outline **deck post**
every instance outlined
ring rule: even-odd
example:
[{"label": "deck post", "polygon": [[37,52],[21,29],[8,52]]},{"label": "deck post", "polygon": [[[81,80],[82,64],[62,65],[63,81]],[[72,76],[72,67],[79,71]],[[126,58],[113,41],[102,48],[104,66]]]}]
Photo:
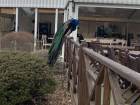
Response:
[{"label": "deck post", "polygon": [[55,32],[54,35],[57,31],[58,21],[58,9],[56,9],[55,18]]},{"label": "deck post", "polygon": [[15,30],[17,33],[18,29],[18,8],[16,8],[16,20],[15,24],[16,22],[15,27],[16,25],[15,29],[17,30]]},{"label": "deck post", "polygon": [[84,97],[85,93],[85,85],[84,87],[85,83],[84,85],[85,81],[86,80],[83,80],[84,77],[82,76],[86,76],[82,74],[86,72],[85,71],[83,67],[85,66],[83,65],[84,63],[83,59],[84,61],[84,55],[82,49],[83,47],[87,47],[88,46],[87,43],[83,42],[85,43],[83,43],[80,45],[79,58],[79,64],[78,77],[78,94],[79,92],[78,99],[78,105],[85,105],[83,104],[87,102],[84,102],[87,100],[84,99],[85,95]]},{"label": "deck post", "polygon": [[34,52],[36,49],[36,45],[37,41],[36,43],[37,39],[37,27],[38,15],[38,8],[35,8],[35,22],[34,31],[35,29],[34,34]]},{"label": "deck post", "polygon": [[[65,41],[62,48],[62,62],[64,62],[64,53]],[[67,10],[64,10],[64,23],[67,19],[66,17],[67,13]]]}]

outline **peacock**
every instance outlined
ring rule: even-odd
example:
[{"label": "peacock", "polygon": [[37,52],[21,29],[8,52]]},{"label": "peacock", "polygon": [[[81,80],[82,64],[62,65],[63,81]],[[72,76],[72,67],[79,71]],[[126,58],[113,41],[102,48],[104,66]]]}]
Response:
[{"label": "peacock", "polygon": [[66,36],[67,36],[75,30],[76,30],[76,26],[80,23],[79,22],[77,19],[73,19],[73,18],[68,20],[60,26],[56,33],[52,42],[52,44],[49,50],[48,55],[48,65],[49,63],[52,67],[54,65],[59,55],[62,48],[64,42],[66,38]]}]

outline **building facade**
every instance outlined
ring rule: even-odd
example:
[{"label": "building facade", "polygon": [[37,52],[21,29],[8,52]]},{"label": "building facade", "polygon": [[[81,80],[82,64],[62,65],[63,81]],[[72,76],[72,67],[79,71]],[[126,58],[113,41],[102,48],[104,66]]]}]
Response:
[{"label": "building facade", "polygon": [[[53,35],[61,24],[72,17],[80,20],[79,29],[73,32],[70,36],[74,36],[74,40],[77,40],[77,32],[81,34],[85,37],[91,37],[95,36],[96,31],[99,26],[104,26],[107,30],[108,31],[112,31],[108,25],[109,24],[116,24],[117,26],[117,30],[113,32],[117,34],[126,35],[126,39],[128,39],[128,35],[132,33],[135,38],[140,34],[139,30],[140,16],[139,10],[140,8],[140,0],[0,0],[1,15],[0,16],[0,34],[2,35],[6,33],[7,32],[15,30],[16,31],[27,31],[34,34],[34,37],[39,39],[40,30],[43,29],[41,25],[43,25],[47,26],[47,32],[45,32]],[[34,44],[34,48],[36,48],[36,41]],[[62,51],[62,57],[64,56],[63,49]],[[101,12],[105,12],[107,14],[101,14]],[[129,26],[137,26],[136,28]],[[107,32],[108,36],[109,35],[111,34]],[[115,12],[114,14],[112,13]]]}]

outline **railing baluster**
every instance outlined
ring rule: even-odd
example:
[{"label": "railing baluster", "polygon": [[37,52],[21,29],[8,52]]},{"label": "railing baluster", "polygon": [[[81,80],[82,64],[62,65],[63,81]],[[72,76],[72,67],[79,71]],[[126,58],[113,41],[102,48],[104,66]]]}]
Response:
[{"label": "railing baluster", "polygon": [[105,67],[104,78],[104,90],[103,101],[103,105],[110,105],[110,97],[111,93],[110,95],[111,91],[110,83],[109,80],[108,71]]},{"label": "railing baluster", "polygon": [[76,66],[75,55],[75,51],[76,47],[74,45],[73,56],[73,92],[76,93],[76,88],[75,84],[76,76],[77,76],[76,73]]},{"label": "railing baluster", "polygon": [[[68,75],[69,79],[72,79],[71,70],[72,72],[72,52],[71,45],[71,41],[69,41],[69,68]],[[72,39],[74,38],[69,38],[69,40]]]},{"label": "railing baluster", "polygon": [[[89,60],[89,56],[88,55],[84,53],[84,62],[85,60],[84,64],[85,63],[86,77],[87,84],[88,92],[88,97],[90,96],[92,89],[93,88],[92,81],[89,77],[87,71],[90,70]],[[87,103],[87,102],[86,101],[86,103]],[[87,99],[88,99],[88,98],[87,98]]]},{"label": "railing baluster", "polygon": [[111,71],[107,68],[108,70],[109,79],[110,83],[113,96],[114,102],[115,105],[124,105],[123,102],[120,88],[119,83],[117,78],[117,74],[115,72]]},{"label": "railing baluster", "polygon": [[96,85],[95,90],[95,105],[101,105],[101,85]]},{"label": "railing baluster", "polygon": [[[87,43],[83,42],[85,43],[80,44],[76,42],[71,38],[67,38],[67,39],[65,42],[65,55],[64,59],[66,63],[66,67],[68,67],[68,89],[73,89],[73,90],[69,92],[73,93],[70,95],[75,95],[74,97],[76,96],[78,101],[76,105],[101,105],[101,95],[102,85],[104,82],[104,90],[103,101],[103,105],[110,105],[110,95],[112,89],[112,93],[115,105],[124,105],[118,80],[117,75],[117,74],[122,76],[126,79],[133,83],[135,85],[139,87],[140,87],[140,75],[137,73],[128,68],[121,65],[97,53],[85,47],[87,47]],[[99,66],[99,74],[96,76],[90,69],[89,60],[89,56],[91,59],[95,59],[96,61],[100,62],[101,66],[100,68]],[[94,86],[92,86],[92,82],[94,82]],[[76,103],[76,100],[74,100],[75,101]],[[78,81],[77,79],[78,77]],[[77,88],[76,86],[77,84]]]},{"label": "railing baluster", "polygon": [[78,77],[78,90],[79,94],[78,101],[78,105],[85,105],[84,102],[85,102],[84,97],[84,93],[83,95],[84,91],[84,85],[86,84],[83,84],[83,79],[84,79],[83,75],[84,71],[83,73],[84,70],[83,65],[83,54],[82,49],[83,47],[87,47],[88,46],[87,43],[82,43],[80,46],[80,50],[79,54],[80,52],[79,57],[79,64]]},{"label": "railing baluster", "polygon": [[69,40],[70,39],[67,39],[66,46],[67,47],[66,50],[66,68],[68,68],[68,67],[69,58],[68,60],[69,52],[68,54],[69,49],[68,51],[69,46],[68,48]]},{"label": "railing baluster", "polygon": [[[95,82],[94,87],[92,90],[91,94],[88,100],[87,105],[90,105],[90,101],[97,101],[95,100],[95,90],[97,85],[101,85],[103,81],[104,78],[104,65],[103,64],[99,73],[98,76]],[[100,97],[100,98],[102,98]],[[97,105],[95,104],[95,105]],[[96,103],[96,102],[95,102]]]}]

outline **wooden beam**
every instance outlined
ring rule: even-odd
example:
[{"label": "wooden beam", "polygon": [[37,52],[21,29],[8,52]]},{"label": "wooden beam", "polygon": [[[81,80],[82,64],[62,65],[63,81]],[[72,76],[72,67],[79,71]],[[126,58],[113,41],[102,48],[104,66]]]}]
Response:
[{"label": "wooden beam", "polygon": [[58,13],[64,13],[64,10],[58,10]]},{"label": "wooden beam", "polygon": [[128,42],[128,38],[129,28],[129,22],[127,22],[127,34],[126,39]]},{"label": "wooden beam", "polygon": [[[56,10],[54,9],[38,9],[38,13],[56,13]],[[64,10],[58,10],[58,13],[64,13]]]},{"label": "wooden beam", "polygon": [[101,105],[101,85],[96,85],[95,90],[95,105]]},{"label": "wooden beam", "polygon": [[110,96],[111,90],[109,78],[108,73],[108,71],[105,66],[104,79],[104,92],[103,101],[103,105],[110,105]]},{"label": "wooden beam", "polygon": [[[96,90],[96,86],[98,86],[100,88],[101,85],[104,79],[104,65],[103,64],[98,75],[98,76],[94,85],[94,87],[93,87],[92,91],[89,97],[89,98],[87,103],[87,105],[90,105],[90,101],[95,101],[95,97],[96,97],[96,101],[97,101],[97,98],[98,97],[95,91]],[[100,85],[100,86],[99,85]],[[95,95],[96,95],[96,96]],[[99,96],[100,96],[100,95]],[[100,97],[101,98],[101,97]]]},{"label": "wooden beam", "polygon": [[133,22],[140,23],[140,19],[134,19],[120,18],[102,18],[88,17],[80,16],[79,15],[78,20],[85,20],[98,21],[112,22]]},{"label": "wooden beam", "polygon": [[8,9],[2,8],[1,11],[1,13],[8,14],[14,14],[15,16],[16,12],[16,9]]},{"label": "wooden beam", "polygon": [[119,83],[117,78],[117,74],[115,72],[111,71],[107,68],[109,77],[109,79],[111,87],[113,97],[114,101],[114,105],[124,105],[122,97],[120,88]]},{"label": "wooden beam", "polygon": [[137,9],[136,9],[129,15],[128,19],[130,19],[133,14],[134,14]]}]

